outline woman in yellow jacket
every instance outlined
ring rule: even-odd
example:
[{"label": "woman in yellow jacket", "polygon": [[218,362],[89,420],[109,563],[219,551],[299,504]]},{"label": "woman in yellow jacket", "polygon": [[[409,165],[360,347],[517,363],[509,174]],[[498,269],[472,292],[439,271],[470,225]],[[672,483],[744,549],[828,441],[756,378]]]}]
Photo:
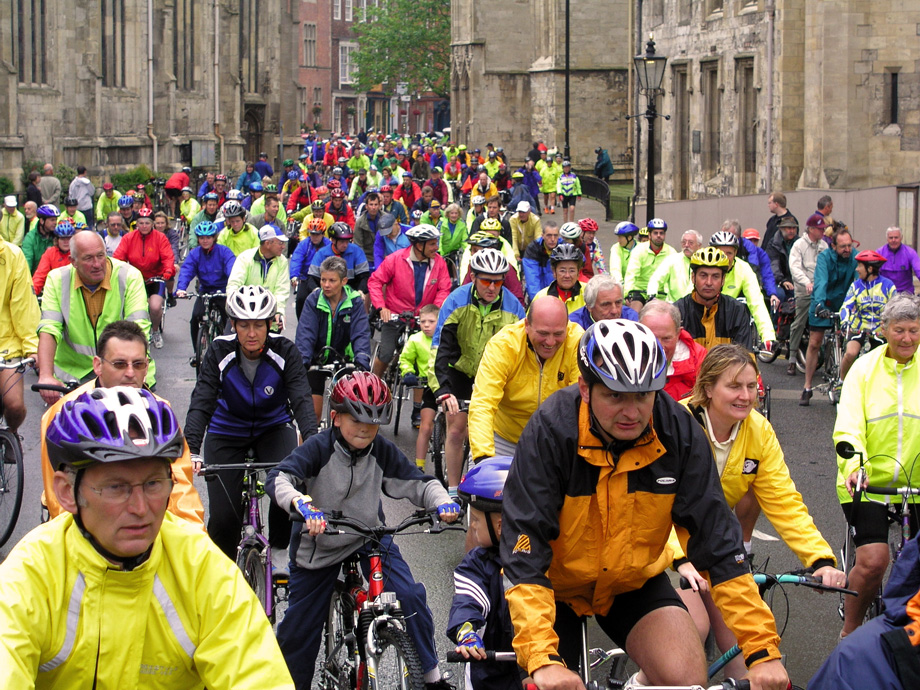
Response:
[{"label": "woman in yellow jacket", "polygon": [[[758,369],[749,352],[737,344],[723,344],[712,348],[702,363],[691,397],[684,403],[703,428],[710,442],[728,507],[733,509],[750,490],[777,532],[802,563],[828,584],[844,587],[846,576],[834,567],[836,563],[832,549],[817,529],[789,473],[782,450],[771,424],[756,410]],[[704,580],[690,568],[692,590],[682,590],[680,594],[705,641],[711,623],[720,649],[724,652],[736,643],[715,606]],[[677,531],[678,545],[672,537],[671,545],[675,552],[675,564],[687,576],[684,554],[687,534]],[[727,675],[738,677],[744,674],[743,661],[738,657],[728,666]]]}]

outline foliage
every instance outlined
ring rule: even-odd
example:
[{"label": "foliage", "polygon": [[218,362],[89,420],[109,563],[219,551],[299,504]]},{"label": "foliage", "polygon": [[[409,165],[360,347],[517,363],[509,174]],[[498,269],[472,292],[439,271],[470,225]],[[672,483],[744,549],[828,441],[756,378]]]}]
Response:
[{"label": "foliage", "polygon": [[6,177],[0,176],[0,196],[3,196],[15,194],[15,186],[12,180]]},{"label": "foliage", "polygon": [[113,173],[111,176],[111,181],[115,188],[123,193],[129,189],[133,189],[139,184],[146,184],[156,175],[145,165],[140,165],[133,169],[123,173]]},{"label": "foliage", "polygon": [[[76,170],[65,165],[54,165],[55,175],[61,183],[62,193],[61,201],[67,195],[70,183],[76,176]],[[23,190],[29,185],[29,181],[28,177],[31,172],[36,171],[41,175],[46,161],[35,159],[31,159],[23,162],[20,180]]]},{"label": "foliage", "polygon": [[22,189],[26,189],[29,185],[29,181],[28,177],[30,173],[34,171],[39,173],[41,175],[45,162],[45,161],[34,159],[23,161],[22,169],[22,173],[20,177],[21,187]]},{"label": "foliage", "polygon": [[381,83],[389,93],[395,92],[397,82],[407,82],[409,93],[432,91],[443,97],[448,97],[450,89],[450,22],[451,0],[382,0],[377,8],[367,7],[367,21],[360,21],[361,17],[357,17],[353,28],[360,46],[351,56],[356,67],[354,87],[358,91],[368,91]]}]

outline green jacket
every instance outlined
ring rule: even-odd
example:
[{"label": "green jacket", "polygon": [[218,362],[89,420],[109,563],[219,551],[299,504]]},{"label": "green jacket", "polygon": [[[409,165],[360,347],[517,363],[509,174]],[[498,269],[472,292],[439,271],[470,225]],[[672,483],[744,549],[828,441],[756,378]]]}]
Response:
[{"label": "green jacket", "polygon": [[554,162],[552,163],[544,163],[541,170],[539,163],[536,166],[541,175],[541,184],[540,191],[544,193],[556,193],[558,180],[562,173],[562,166]]},{"label": "green jacket", "polygon": [[97,200],[95,207],[95,219],[98,221],[104,221],[110,213],[118,212],[118,201],[122,194],[116,190],[113,190],[112,198],[109,198],[104,191]]},{"label": "green jacket", "polygon": [[53,235],[45,237],[40,231],[36,228],[27,233],[22,243],[22,249],[29,267],[30,273],[34,273],[37,268],[43,254],[53,243]]},{"label": "green jacket", "polygon": [[650,298],[659,298],[669,302],[674,302],[692,292],[693,286],[690,276],[690,260],[681,252],[675,252],[660,263],[650,278],[646,289]]},{"label": "green jacket", "polygon": [[[106,296],[103,309],[94,328],[89,318],[82,297],[75,286],[76,272],[71,265],[52,270],[48,275],[43,292],[41,321],[37,332],[51,334],[57,343],[54,364],[55,377],[63,381],[80,381],[93,374],[92,364],[98,338],[107,325],[119,320],[135,321],[149,338],[151,324],[147,308],[147,296],[143,278],[139,270],[121,261],[109,258],[111,287]],[[146,378],[147,385],[155,384],[155,364],[151,358]]]},{"label": "green jacket", "polygon": [[624,295],[628,295],[632,291],[636,290],[645,295],[649,280],[656,269],[671,255],[675,252],[674,248],[665,243],[657,255],[651,250],[651,244],[647,242],[638,244],[633,248],[624,277]]},{"label": "green jacket", "polygon": [[17,208],[11,216],[4,208],[0,213],[0,240],[5,241],[20,247],[22,246],[25,234],[25,217]]},{"label": "green jacket", "polygon": [[468,235],[468,227],[462,218],[458,218],[452,232],[452,234],[446,217],[442,217],[442,221],[439,226],[441,235],[440,237],[439,252],[442,256],[446,256],[453,252],[462,252],[465,248]]},{"label": "green jacket", "polygon": [[238,258],[246,250],[258,249],[260,242],[258,235],[258,231],[249,223],[245,223],[239,233],[235,233],[228,225],[218,234],[217,243],[229,247]]},{"label": "green jacket", "polygon": [[622,247],[617,240],[612,246],[610,252],[610,274],[623,282],[631,254],[632,248]]},{"label": "green jacket", "polygon": [[[269,261],[265,260],[261,255],[258,247],[245,250],[238,255],[228,280],[227,287],[227,294],[244,285],[260,285],[273,294],[277,303],[275,312],[284,315],[287,300],[290,295],[290,283],[288,267],[288,260],[283,254]],[[221,238],[226,230],[221,233]]]},{"label": "green jacket", "polygon": [[399,359],[400,375],[404,375],[418,372],[419,376],[424,377],[428,375],[431,351],[432,338],[419,331],[408,338]]}]

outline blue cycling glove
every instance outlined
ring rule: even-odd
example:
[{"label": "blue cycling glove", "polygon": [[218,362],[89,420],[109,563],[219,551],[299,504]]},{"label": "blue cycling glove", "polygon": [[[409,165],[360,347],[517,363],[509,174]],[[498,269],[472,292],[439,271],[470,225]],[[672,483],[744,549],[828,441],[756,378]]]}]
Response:
[{"label": "blue cycling glove", "polygon": [[458,646],[465,647],[471,649],[477,649],[482,650],[484,647],[481,637],[474,631],[471,622],[467,622],[462,625],[458,631],[457,636]]},{"label": "blue cycling glove", "polygon": [[450,501],[437,507],[438,516],[442,519],[451,515],[459,515],[460,511],[460,507],[455,501]]},{"label": "blue cycling glove", "polygon": [[321,520],[325,519],[324,513],[312,506],[311,499],[309,496],[300,496],[294,499],[294,505],[298,511],[305,520],[310,520],[312,519]]}]

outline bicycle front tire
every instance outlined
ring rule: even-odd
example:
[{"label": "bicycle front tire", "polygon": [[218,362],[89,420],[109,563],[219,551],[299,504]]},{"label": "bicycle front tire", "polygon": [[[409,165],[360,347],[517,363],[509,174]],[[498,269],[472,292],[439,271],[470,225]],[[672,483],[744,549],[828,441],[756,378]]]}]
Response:
[{"label": "bicycle front tire", "polygon": [[430,443],[431,453],[431,457],[435,476],[441,483],[445,487],[447,487],[447,479],[444,455],[446,435],[446,418],[443,412],[439,412],[434,421]]},{"label": "bicycle front tire", "polygon": [[262,558],[262,548],[256,544],[243,546],[238,554],[236,562],[243,574],[245,580],[250,585],[265,610],[267,585],[265,567]]},{"label": "bicycle front tire", "polygon": [[354,609],[355,603],[350,595],[344,591],[341,580],[336,585],[330,604],[324,635],[324,660],[321,670],[320,687],[326,690],[356,690],[358,686],[358,672],[361,661],[354,637],[348,638],[354,627]]},{"label": "bicycle front tire", "polygon": [[424,676],[417,650],[407,632],[393,626],[379,628],[376,643],[382,652],[374,656],[378,676],[373,680],[365,673],[363,686],[365,690],[378,690],[393,688],[400,690],[425,690]]},{"label": "bicycle front tire", "polygon": [[399,432],[399,425],[403,403],[403,399],[406,394],[406,387],[400,380],[395,387],[395,393],[394,395],[396,406],[394,418],[394,425],[393,430],[394,436],[398,436]]},{"label": "bicycle front tire", "polygon": [[8,541],[14,531],[20,512],[23,495],[24,473],[24,465],[21,446],[18,438],[15,433],[7,429],[0,429],[0,548]]}]

